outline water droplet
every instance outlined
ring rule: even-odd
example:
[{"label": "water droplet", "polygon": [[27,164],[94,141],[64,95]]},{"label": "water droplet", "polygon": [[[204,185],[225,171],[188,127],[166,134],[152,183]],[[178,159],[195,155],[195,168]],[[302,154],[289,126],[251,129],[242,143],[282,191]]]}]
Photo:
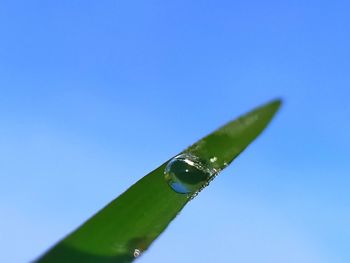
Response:
[{"label": "water droplet", "polygon": [[135,249],[133,254],[135,258],[139,256],[140,256],[141,252],[139,249]]},{"label": "water droplet", "polygon": [[217,161],[217,157],[215,156],[211,158],[210,157],[210,162],[213,163]]},{"label": "water droplet", "polygon": [[170,160],[165,169],[165,179],[168,183],[172,189],[178,193],[186,194],[190,194],[198,192],[203,189],[208,181],[218,172],[213,168],[206,162],[201,160],[197,157],[193,155],[187,153],[185,154],[181,154],[177,156]]}]

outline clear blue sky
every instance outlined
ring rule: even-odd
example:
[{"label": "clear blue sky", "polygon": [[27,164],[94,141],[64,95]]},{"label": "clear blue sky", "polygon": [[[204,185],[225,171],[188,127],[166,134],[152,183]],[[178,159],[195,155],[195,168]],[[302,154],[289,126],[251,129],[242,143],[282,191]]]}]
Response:
[{"label": "clear blue sky", "polygon": [[240,114],[275,97],[285,98],[284,107],[264,134],[187,207],[141,259],[139,263],[162,262],[262,262],[335,263],[350,262],[350,38],[350,2],[345,1],[91,1],[1,1],[0,13],[0,262],[28,262],[76,227],[145,174],[198,139]]}]

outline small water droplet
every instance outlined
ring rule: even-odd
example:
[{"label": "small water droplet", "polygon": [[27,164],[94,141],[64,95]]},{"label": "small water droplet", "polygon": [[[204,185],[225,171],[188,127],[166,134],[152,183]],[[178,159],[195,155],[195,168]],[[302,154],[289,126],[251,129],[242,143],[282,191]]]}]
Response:
[{"label": "small water droplet", "polygon": [[170,160],[165,169],[165,179],[171,188],[178,193],[185,194],[190,194],[188,195],[191,199],[194,192],[195,194],[204,188],[207,182],[209,182],[212,177],[214,177],[217,172],[214,168],[211,167],[208,163],[201,160],[197,157],[193,155],[187,153],[185,154],[181,154],[177,156]]},{"label": "small water droplet", "polygon": [[141,252],[139,249],[135,249],[133,254],[135,258],[139,256],[140,256]]},{"label": "small water droplet", "polygon": [[217,161],[217,157],[215,156],[211,158],[210,157],[210,162],[213,163]]}]

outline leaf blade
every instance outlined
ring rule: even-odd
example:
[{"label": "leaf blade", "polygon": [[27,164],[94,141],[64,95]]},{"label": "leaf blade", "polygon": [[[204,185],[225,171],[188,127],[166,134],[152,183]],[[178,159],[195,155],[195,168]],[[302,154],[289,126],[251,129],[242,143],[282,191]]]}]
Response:
[{"label": "leaf blade", "polygon": [[[189,200],[186,195],[176,193],[167,185],[163,177],[164,169],[169,160],[145,176],[92,217],[76,230],[61,241],[40,258],[38,262],[42,263],[49,262],[89,262],[93,263],[130,262],[135,258],[136,249],[140,251],[146,250],[150,245],[165,229]],[[214,167],[221,171],[238,156],[265,128],[278,110],[281,104],[281,100],[275,100],[254,110],[247,114],[225,125],[197,142],[182,152],[191,153],[205,160],[215,157]]]}]

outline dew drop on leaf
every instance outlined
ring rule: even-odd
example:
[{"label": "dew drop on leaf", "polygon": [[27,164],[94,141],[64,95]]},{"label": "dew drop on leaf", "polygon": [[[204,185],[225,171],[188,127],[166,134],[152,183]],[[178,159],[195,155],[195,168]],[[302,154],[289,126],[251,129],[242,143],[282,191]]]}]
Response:
[{"label": "dew drop on leaf", "polygon": [[203,188],[212,177],[216,175],[217,171],[209,164],[196,156],[186,153],[177,156],[170,160],[166,166],[164,173],[166,181],[173,190],[178,193],[185,194],[189,194],[194,193]]},{"label": "dew drop on leaf", "polygon": [[140,256],[141,252],[139,249],[135,249],[133,255],[135,258],[139,256]]}]

